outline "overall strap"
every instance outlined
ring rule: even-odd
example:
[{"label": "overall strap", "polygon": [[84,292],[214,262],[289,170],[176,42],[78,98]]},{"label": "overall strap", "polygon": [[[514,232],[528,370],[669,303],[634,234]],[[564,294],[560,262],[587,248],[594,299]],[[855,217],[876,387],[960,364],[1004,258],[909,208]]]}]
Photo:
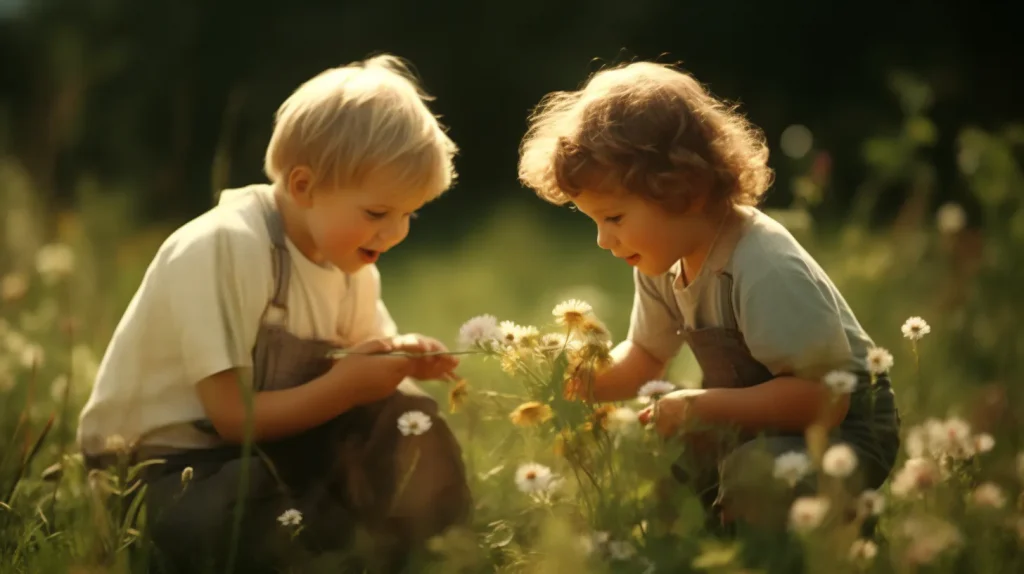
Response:
[{"label": "overall strap", "polygon": [[273,197],[267,198],[262,193],[256,193],[263,208],[265,220],[272,245],[272,257],[274,277],[274,289],[272,298],[269,305],[286,314],[289,285],[290,281],[291,259],[286,243],[283,221],[280,213],[274,204]]},{"label": "overall strap", "polygon": [[707,264],[712,275],[718,277],[720,290],[719,297],[723,322],[722,327],[733,330],[738,330],[738,322],[733,301],[734,278],[730,272],[726,271],[735,249],[751,221],[748,217],[736,220],[734,216],[729,218],[726,225],[708,257]]}]

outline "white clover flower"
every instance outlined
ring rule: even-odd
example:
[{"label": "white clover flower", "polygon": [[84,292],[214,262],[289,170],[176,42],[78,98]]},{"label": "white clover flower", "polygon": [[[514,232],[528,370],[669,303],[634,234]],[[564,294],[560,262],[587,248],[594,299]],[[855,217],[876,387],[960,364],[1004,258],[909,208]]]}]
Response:
[{"label": "white clover flower", "polygon": [[873,541],[865,539],[857,539],[852,543],[849,554],[849,558],[854,561],[870,562],[872,560],[876,557],[878,551],[877,546]]},{"label": "white clover flower", "polygon": [[504,335],[498,323],[497,318],[492,315],[484,314],[470,319],[461,326],[459,333],[459,342],[464,347],[473,347],[490,348],[497,342],[502,340]]},{"label": "white clover flower", "polygon": [[74,254],[70,247],[64,244],[58,243],[54,243],[42,247],[37,253],[36,258],[36,267],[39,274],[46,280],[51,282],[71,274],[74,269]]},{"label": "white clover flower", "polygon": [[881,514],[885,507],[885,499],[881,494],[874,490],[864,490],[858,498],[858,508],[863,516],[875,515],[876,516]]},{"label": "white clover flower", "polygon": [[791,506],[789,520],[791,528],[799,532],[806,532],[815,529],[822,523],[830,508],[830,501],[824,497],[815,496],[815,497],[804,496],[796,499]]},{"label": "white clover flower", "polygon": [[607,542],[607,550],[611,559],[617,561],[626,561],[633,557],[636,553],[636,549],[632,543],[624,540],[620,541],[613,541],[615,540]]},{"label": "white clover flower", "polygon": [[786,481],[792,488],[811,471],[811,461],[809,457],[806,453],[796,451],[792,451],[783,454],[777,457],[774,464],[774,477]]},{"label": "white clover flower", "polygon": [[298,526],[302,523],[303,517],[302,513],[298,510],[293,508],[284,511],[277,519],[280,524],[284,526]]},{"label": "white clover flower", "polygon": [[926,428],[928,432],[932,455],[939,458],[946,456],[959,460],[967,459],[975,454],[975,441],[969,423],[962,419],[955,417],[940,422],[930,421]]},{"label": "white clover flower", "polygon": [[920,317],[914,316],[907,319],[903,325],[901,330],[905,338],[915,341],[922,339],[926,335],[930,333],[931,329],[928,323]]},{"label": "white clover flower", "polygon": [[854,391],[858,382],[857,376],[850,372],[838,370],[833,370],[825,375],[824,382],[835,394],[848,394]]},{"label": "white clover flower", "polygon": [[554,475],[549,467],[535,463],[525,463],[518,468],[515,477],[515,481],[520,491],[529,494],[546,492],[551,488]]},{"label": "white clover flower", "polygon": [[960,205],[954,202],[946,202],[936,211],[936,225],[941,234],[955,234],[964,228],[966,224],[966,213]]},{"label": "white clover flower", "polygon": [[558,323],[564,325],[571,327],[575,327],[581,325],[585,319],[593,310],[591,305],[583,301],[576,299],[570,299],[555,306],[552,311]]},{"label": "white clover flower", "polygon": [[992,482],[984,482],[976,487],[971,494],[971,498],[972,502],[979,506],[994,508],[1003,508],[1006,503],[1006,497],[1001,487]]},{"label": "white clover flower", "polygon": [[895,475],[891,483],[891,492],[893,496],[904,498],[913,496],[937,484],[941,478],[940,470],[934,461],[926,458],[911,458],[906,461],[903,466]]},{"label": "white clover flower", "polygon": [[932,563],[938,555],[947,550],[956,548],[962,545],[964,539],[956,526],[937,517],[919,516],[913,516],[903,522],[900,534],[906,537],[910,543],[907,547],[906,558],[912,564],[922,565]]},{"label": "white clover flower", "polygon": [[831,476],[839,478],[845,478],[851,475],[856,468],[858,463],[858,458],[854,450],[848,444],[840,444],[830,447],[825,453],[822,460],[822,468],[825,473]]},{"label": "white clover flower", "polygon": [[405,436],[416,435],[420,435],[426,432],[431,428],[432,424],[431,418],[426,414],[420,411],[409,411],[404,413],[399,417],[397,422],[400,432]]},{"label": "white clover flower", "polygon": [[886,373],[894,366],[894,357],[888,350],[878,347],[872,347],[867,354],[867,361],[869,369],[873,374],[880,375]]},{"label": "white clover flower", "polygon": [[637,395],[637,401],[643,404],[648,404],[666,394],[670,393],[676,389],[676,385],[670,382],[661,380],[653,380],[642,385],[639,389]]},{"label": "white clover flower", "polygon": [[995,445],[995,439],[991,434],[985,433],[981,433],[974,436],[974,444],[975,450],[979,453],[986,453],[991,451]]}]

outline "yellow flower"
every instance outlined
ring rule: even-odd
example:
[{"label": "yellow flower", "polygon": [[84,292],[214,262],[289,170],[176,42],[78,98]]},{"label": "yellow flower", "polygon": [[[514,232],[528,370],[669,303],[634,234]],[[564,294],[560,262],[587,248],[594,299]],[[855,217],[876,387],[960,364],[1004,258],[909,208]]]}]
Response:
[{"label": "yellow flower", "polygon": [[536,401],[530,401],[520,405],[509,415],[511,420],[515,425],[523,427],[533,426],[546,421],[552,417],[552,410],[549,406]]},{"label": "yellow flower", "polygon": [[451,389],[448,396],[449,400],[450,412],[454,413],[458,411],[464,403],[468,394],[468,387],[466,379],[460,379]]}]

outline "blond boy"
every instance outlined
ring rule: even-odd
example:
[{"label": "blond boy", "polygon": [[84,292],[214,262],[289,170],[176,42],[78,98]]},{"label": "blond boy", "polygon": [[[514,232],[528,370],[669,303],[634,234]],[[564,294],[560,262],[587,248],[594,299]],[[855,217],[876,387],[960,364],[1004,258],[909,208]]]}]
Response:
[{"label": "blond boy", "polygon": [[[410,380],[448,378],[458,362],[449,356],[416,357],[417,352],[445,350],[439,341],[420,335],[400,336],[382,300],[376,260],[406,238],[415,211],[453,184],[456,147],[425,103],[427,99],[402,60],[385,55],[323,72],[300,86],[279,108],[264,164],[271,183],[223,191],[217,206],[176,230],[161,246],[115,332],[102,361],[93,392],[82,413],[77,437],[90,464],[98,468],[118,459],[118,447],[126,443],[132,462],[157,457],[167,460],[146,473],[153,539],[171,570],[194,571],[207,564],[223,565],[233,510],[238,502],[246,504],[240,572],[276,566],[275,543],[282,527],[275,518],[293,507],[303,515],[303,541],[316,550],[344,547],[357,523],[409,544],[460,519],[467,505],[459,448],[433,403]],[[412,491],[394,499],[394,476],[413,442],[439,464],[418,465]],[[420,435],[402,436],[396,419],[408,411],[419,411],[429,427]],[[241,459],[239,446],[249,434],[269,459]],[[239,500],[236,495],[243,465],[248,462],[250,490]],[[350,351],[340,359],[327,358],[336,348]],[[187,486],[180,479],[184,468],[191,468]],[[452,512],[438,512],[437,504],[447,504]]]}]

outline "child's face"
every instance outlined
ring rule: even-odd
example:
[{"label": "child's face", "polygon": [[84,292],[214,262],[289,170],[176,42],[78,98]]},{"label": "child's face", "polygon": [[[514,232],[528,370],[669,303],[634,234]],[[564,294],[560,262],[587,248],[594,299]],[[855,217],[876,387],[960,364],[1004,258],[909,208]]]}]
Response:
[{"label": "child's face", "polygon": [[598,245],[648,276],[655,276],[665,273],[678,261],[696,252],[703,244],[708,226],[706,219],[695,206],[685,213],[673,213],[635,194],[585,191],[574,199],[575,206],[596,223],[598,232],[597,239]]},{"label": "child's face", "polygon": [[313,252],[311,259],[328,262],[347,273],[354,273],[367,264],[375,263],[381,254],[402,242],[408,236],[410,220],[416,210],[426,203],[429,194],[424,190],[415,190],[393,185],[383,178],[369,180],[357,189],[316,189],[305,195],[300,201]]}]

